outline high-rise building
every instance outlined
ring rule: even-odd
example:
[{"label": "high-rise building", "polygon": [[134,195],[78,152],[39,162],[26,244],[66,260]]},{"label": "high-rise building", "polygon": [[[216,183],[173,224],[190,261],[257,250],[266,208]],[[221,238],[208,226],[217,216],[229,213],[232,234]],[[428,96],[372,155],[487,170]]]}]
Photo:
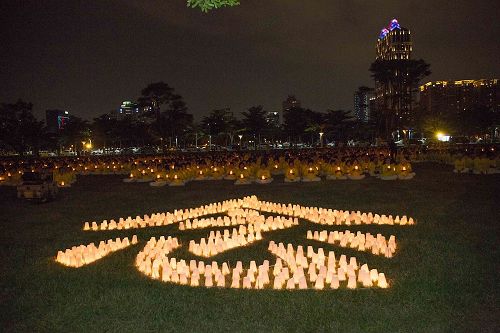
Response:
[{"label": "high-rise building", "polygon": [[382,29],[377,40],[376,47],[376,59],[385,60],[407,60],[411,58],[412,48],[411,34],[409,29],[400,26],[399,22],[396,19],[392,19],[387,28]]},{"label": "high-rise building", "polygon": [[394,122],[392,126],[399,129],[406,126],[411,123],[412,117],[410,113],[412,101],[412,87],[407,79],[408,73],[400,71],[398,68],[403,68],[401,61],[410,61],[413,49],[411,34],[409,29],[400,26],[399,22],[395,19],[392,19],[387,27],[382,29],[378,37],[376,44],[376,60],[382,67],[387,65],[386,69],[390,71],[391,80],[375,80],[375,104],[378,111],[382,113],[388,111],[392,112]]},{"label": "high-rise building", "polygon": [[70,119],[70,115],[68,111],[58,110],[46,110],[46,118],[47,132],[53,134],[57,133],[61,130],[63,130],[66,125],[69,121]]},{"label": "high-rise building", "polygon": [[282,103],[283,112],[293,108],[299,108],[301,107],[301,103],[299,100],[298,101],[294,95],[289,95],[287,99],[284,101]]},{"label": "high-rise building", "polygon": [[265,115],[265,117],[267,124],[273,127],[280,127],[281,123],[279,112],[275,111],[267,111]]},{"label": "high-rise building", "polygon": [[137,103],[130,101],[123,101],[117,111],[119,119],[120,118],[128,116],[135,116],[139,115],[140,108],[139,107]]},{"label": "high-rise building", "polygon": [[427,82],[419,87],[420,97],[420,106],[423,112],[428,114],[443,115],[448,115],[464,111],[470,110],[475,107],[480,106],[495,110],[500,112],[500,79],[481,79],[479,80],[439,81]]},{"label": "high-rise building", "polygon": [[358,89],[354,94],[354,113],[355,117],[358,121],[366,123],[369,121],[371,112],[373,110],[375,97],[374,89],[365,87]]}]

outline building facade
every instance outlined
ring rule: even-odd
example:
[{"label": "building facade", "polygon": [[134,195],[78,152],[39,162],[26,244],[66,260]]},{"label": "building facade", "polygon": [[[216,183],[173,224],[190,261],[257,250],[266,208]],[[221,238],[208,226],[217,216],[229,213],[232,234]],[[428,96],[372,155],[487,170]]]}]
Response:
[{"label": "building facade", "polygon": [[450,115],[465,111],[470,110],[478,106],[485,107],[500,112],[500,79],[481,79],[479,80],[438,81],[424,83],[419,87],[420,99],[420,105],[422,112],[427,114],[442,115]]},{"label": "building facade", "polygon": [[282,102],[282,106],[283,112],[284,112],[293,108],[299,108],[301,107],[301,103],[299,100],[298,101],[294,95],[289,95],[287,99],[286,100]]},{"label": "building facade", "polygon": [[280,127],[281,123],[281,118],[279,112],[275,111],[267,111],[265,115],[265,117],[267,124],[271,126],[276,128]]},{"label": "building facade", "polygon": [[356,120],[366,123],[370,120],[371,111],[373,110],[375,97],[374,89],[368,88],[363,89],[358,89],[354,94],[354,113]]},{"label": "building facade", "polygon": [[139,105],[137,103],[130,101],[123,101],[117,111],[118,117],[121,118],[128,116],[138,116],[140,111]]},{"label": "building facade", "polygon": [[413,119],[412,111],[412,88],[410,85],[407,72],[400,70],[404,67],[404,62],[411,60],[412,56],[413,46],[410,30],[401,26],[397,20],[393,19],[386,28],[382,29],[377,39],[375,48],[377,53],[375,59],[378,65],[384,67],[385,73],[389,73],[390,79],[384,81],[380,79],[375,81],[375,105],[380,114],[391,115],[391,128],[395,128],[399,129],[407,127],[411,124]]}]

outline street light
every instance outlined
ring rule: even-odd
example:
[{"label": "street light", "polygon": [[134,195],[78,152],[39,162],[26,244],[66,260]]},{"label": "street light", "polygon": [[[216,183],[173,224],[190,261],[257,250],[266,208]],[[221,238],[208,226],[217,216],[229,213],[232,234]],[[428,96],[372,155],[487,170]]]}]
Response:
[{"label": "street light", "polygon": [[241,142],[243,135],[239,134],[241,135],[238,135],[239,139],[239,147],[241,150]]},{"label": "street light", "polygon": [[322,138],[324,134],[325,133],[321,132],[319,133],[320,137],[320,147],[323,148],[323,143]]}]

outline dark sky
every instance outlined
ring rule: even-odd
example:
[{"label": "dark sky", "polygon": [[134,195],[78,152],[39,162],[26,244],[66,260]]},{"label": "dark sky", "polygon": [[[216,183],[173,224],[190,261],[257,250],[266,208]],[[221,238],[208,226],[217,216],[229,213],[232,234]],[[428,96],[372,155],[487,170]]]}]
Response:
[{"label": "dark sky", "polygon": [[500,1],[442,0],[397,1],[385,0],[241,0],[241,5],[204,14],[198,10],[186,8],[186,0],[88,0],[34,1],[2,0],[0,6],[0,46],[0,102],[13,102],[20,97],[35,104],[36,115],[41,116],[47,108],[59,108],[88,119],[117,108],[122,100],[137,98],[147,83],[163,80],[176,89],[185,99],[191,112],[198,118],[215,108],[230,107],[236,114],[253,105],[263,104],[267,110],[278,110],[288,94],[295,94],[305,106],[321,112],[329,108],[352,109],[353,92],[359,85],[373,85],[367,68],[374,59],[374,46],[380,29],[395,17],[412,32],[415,58],[423,58],[432,65],[431,80],[446,79],[500,78]]}]

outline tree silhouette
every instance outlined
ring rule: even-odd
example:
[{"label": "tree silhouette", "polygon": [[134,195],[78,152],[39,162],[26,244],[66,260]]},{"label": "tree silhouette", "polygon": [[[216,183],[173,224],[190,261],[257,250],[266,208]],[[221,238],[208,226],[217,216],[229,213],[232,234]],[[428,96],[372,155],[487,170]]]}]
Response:
[{"label": "tree silhouette", "polygon": [[118,121],[116,119],[112,118],[107,114],[102,115],[93,119],[93,122],[91,126],[92,132],[92,137],[95,142],[101,144],[104,148],[108,145],[116,143],[118,139],[117,130],[117,125]]},{"label": "tree silhouette", "polygon": [[39,149],[44,130],[43,121],[38,121],[34,116],[32,112],[33,104],[19,99],[16,103],[8,104],[2,104],[0,107],[0,141],[9,149],[11,149],[23,156],[28,149],[33,149],[34,154],[37,154]]},{"label": "tree silhouette", "polygon": [[260,145],[261,138],[261,134],[265,133],[268,126],[267,121],[265,116],[266,112],[260,104],[259,106],[254,106],[250,107],[247,111],[242,113],[243,117],[242,122],[244,132],[251,136],[256,140],[258,139],[258,144]]},{"label": "tree silhouette", "polygon": [[325,119],[325,130],[327,137],[337,140],[344,141],[346,137],[347,122],[354,118],[351,116],[349,111],[339,110],[332,110],[328,109],[324,117]]},{"label": "tree silhouette", "polygon": [[161,107],[163,104],[167,104],[172,100],[173,94],[174,89],[164,82],[160,81],[161,82],[151,83],[145,88],[141,92],[141,96],[138,100],[141,107],[151,107],[153,112],[156,117],[159,117],[161,111]]},{"label": "tree silhouette", "polygon": [[229,109],[225,109],[220,109],[212,110],[209,115],[204,117],[202,120],[202,127],[204,131],[209,137],[213,138],[214,142],[223,144],[227,147],[228,143],[232,144],[234,140],[234,136],[240,127],[239,123],[234,117],[233,113]]},{"label": "tree silhouette", "polygon": [[417,60],[383,60],[379,59],[372,63],[369,69],[372,77],[376,82],[379,88],[377,91],[377,106],[384,130],[384,135],[389,139],[391,132],[397,128],[413,125],[414,121],[412,118],[412,113],[413,93],[422,79],[430,74],[430,65],[421,59]]}]

